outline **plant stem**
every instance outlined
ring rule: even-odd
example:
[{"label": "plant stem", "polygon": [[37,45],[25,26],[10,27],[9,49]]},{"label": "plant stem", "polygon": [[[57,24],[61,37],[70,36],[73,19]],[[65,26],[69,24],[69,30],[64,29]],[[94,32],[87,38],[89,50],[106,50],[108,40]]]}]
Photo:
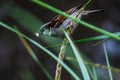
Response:
[{"label": "plant stem", "polygon": [[105,43],[103,43],[103,45],[105,56],[108,69],[108,73],[110,78],[110,80],[113,80],[112,72],[110,66],[110,64],[107,51]]},{"label": "plant stem", "polygon": [[[65,52],[66,52],[66,48],[68,43],[68,39],[65,37],[61,46],[59,56],[58,56],[61,61],[63,61]],[[62,66],[58,61],[57,65],[56,70],[55,80],[60,80],[62,68]],[[72,24],[67,25],[70,27],[67,31],[67,34],[70,35],[71,33],[71,28]]]},{"label": "plant stem", "polygon": [[81,79],[77,76],[79,75],[76,75],[76,73],[62,61],[55,56],[54,53],[51,52],[40,44],[35,41],[32,39],[23,34],[17,30],[11,27],[0,21],[0,27],[2,27],[6,28],[6,29],[11,31],[21,36],[27,40],[32,43],[45,52],[55,60],[62,64],[62,65],[71,75],[72,76],[73,76],[75,80],[79,80]]},{"label": "plant stem", "polygon": [[[25,48],[29,54],[32,58],[37,64],[45,74],[49,80],[54,80],[52,76],[43,65],[38,58],[35,53],[32,49],[28,43],[23,37],[18,34],[18,37]],[[14,28],[19,31],[17,27],[15,25]]]},{"label": "plant stem", "polygon": [[[66,48],[68,43],[68,41],[65,37],[61,46],[59,56],[58,56],[61,61],[63,61],[65,52],[66,52]],[[58,62],[56,67],[56,71],[55,80],[60,80],[62,68],[62,65]]]}]

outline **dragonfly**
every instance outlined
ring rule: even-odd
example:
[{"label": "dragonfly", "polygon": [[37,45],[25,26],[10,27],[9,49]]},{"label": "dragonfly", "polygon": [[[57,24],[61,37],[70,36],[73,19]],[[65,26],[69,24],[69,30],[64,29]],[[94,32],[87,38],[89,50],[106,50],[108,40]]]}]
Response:
[{"label": "dragonfly", "polygon": [[[73,21],[72,20],[61,15],[57,15],[52,19],[50,19],[52,20],[48,22],[43,25],[39,28],[35,34],[37,36],[42,35],[40,34],[45,35],[57,37],[63,37],[64,35],[63,30],[62,32],[62,28],[66,30],[70,30],[71,35],[75,30],[78,25],[78,23]],[[81,20],[82,16],[87,15],[91,13],[97,12],[102,10],[101,9],[95,10],[85,10],[85,6],[87,5],[87,3],[84,5],[81,4],[72,8],[65,12],[68,14],[72,17],[77,19]]]}]

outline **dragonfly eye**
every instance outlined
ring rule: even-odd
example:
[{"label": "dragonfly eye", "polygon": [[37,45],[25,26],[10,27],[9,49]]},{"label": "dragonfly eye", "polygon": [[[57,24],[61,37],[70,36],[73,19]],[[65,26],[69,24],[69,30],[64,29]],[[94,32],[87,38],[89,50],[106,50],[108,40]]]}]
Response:
[{"label": "dragonfly eye", "polygon": [[43,32],[47,29],[44,27],[42,28],[41,28],[34,34],[37,36],[41,35],[39,34],[43,34]]},{"label": "dragonfly eye", "polygon": [[43,35],[47,35],[51,36],[52,31],[50,29],[46,29],[43,31]]},{"label": "dragonfly eye", "polygon": [[40,30],[45,30],[46,28],[45,27]]}]

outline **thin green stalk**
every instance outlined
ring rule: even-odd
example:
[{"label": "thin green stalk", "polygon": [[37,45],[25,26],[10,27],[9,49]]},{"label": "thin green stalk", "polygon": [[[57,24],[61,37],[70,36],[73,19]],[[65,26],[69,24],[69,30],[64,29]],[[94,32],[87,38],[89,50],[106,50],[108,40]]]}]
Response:
[{"label": "thin green stalk", "polygon": [[88,0],[88,2],[83,6],[84,10],[88,5],[88,3],[89,5],[92,0]]},{"label": "thin green stalk", "polygon": [[30,0],[33,2],[41,6],[54,12],[61,15],[71,19],[76,22],[86,27],[98,32],[102,34],[104,34],[111,37],[112,38],[120,41],[120,37],[116,35],[104,30],[97,27],[84,21],[77,19],[76,19],[72,17],[68,14],[67,14],[64,12],[60,10],[58,10],[58,9],[51,6],[41,1],[35,0]]},{"label": "thin green stalk", "polygon": [[[109,40],[111,38],[109,36],[105,35],[100,35],[102,36],[98,36],[86,38],[78,40],[73,41],[75,42],[78,43],[84,42],[88,42],[92,41],[105,39]],[[49,48],[61,45],[61,43],[57,44],[48,46],[45,47],[48,48]],[[116,33],[112,33],[118,36],[120,36],[120,32],[114,32]]]},{"label": "thin green stalk", "polygon": [[108,69],[108,73],[109,73],[110,80],[113,80],[112,73],[110,66],[110,64],[109,59],[107,53],[108,55],[105,43],[103,43],[103,45],[105,56]]},{"label": "thin green stalk", "polygon": [[[66,48],[68,43],[68,39],[65,37],[63,41],[62,45],[60,49],[59,58],[62,62],[63,61],[65,52],[66,52]],[[57,65],[56,72],[55,80],[60,80],[62,68],[62,66],[58,61]],[[71,29],[68,29],[67,31],[67,35],[68,33],[70,36],[71,32]],[[73,25],[68,24],[70,25],[66,25],[70,27]]]},{"label": "thin green stalk", "polygon": [[90,65],[87,63],[86,62],[85,60],[84,62],[88,71],[91,78],[91,80],[96,80],[94,79],[95,77],[93,74],[93,70],[92,72],[91,66],[95,66],[94,65]]},{"label": "thin green stalk", "polygon": [[98,80],[98,79],[95,67],[96,66],[92,65],[93,74],[94,78],[94,80]]},{"label": "thin green stalk", "polygon": [[[93,63],[85,61],[83,62],[87,65],[91,65],[92,67],[92,65],[96,67],[99,67],[103,69],[110,69],[106,66],[98,63]],[[112,67],[110,67],[111,70],[115,72],[118,72],[119,74],[120,70],[120,69]],[[78,61],[74,58],[72,57],[68,57],[67,55],[66,60],[73,61]]]},{"label": "thin green stalk", "polygon": [[74,77],[75,80],[80,80],[80,79],[71,68],[67,66],[64,62],[57,58],[54,54],[44,47],[32,39],[26,36],[20,32],[11,27],[7,25],[2,22],[0,22],[0,25],[5,28],[23,37],[38,47],[44,51],[49,55],[55,60],[59,62],[61,64],[62,64],[63,67],[70,73],[72,77]]},{"label": "thin green stalk", "polygon": [[28,52],[29,54],[38,65],[41,69],[42,71],[43,69],[43,71],[49,80],[54,80],[51,74],[47,71],[39,60],[38,57],[37,57],[32,49],[24,38],[18,35],[19,38],[22,43]]},{"label": "thin green stalk", "polygon": [[84,80],[90,80],[90,77],[86,67],[83,61],[79,51],[78,50],[75,45],[72,41],[67,32],[63,29],[62,29],[64,33],[70,44],[74,53],[79,65],[79,67],[81,70]]}]

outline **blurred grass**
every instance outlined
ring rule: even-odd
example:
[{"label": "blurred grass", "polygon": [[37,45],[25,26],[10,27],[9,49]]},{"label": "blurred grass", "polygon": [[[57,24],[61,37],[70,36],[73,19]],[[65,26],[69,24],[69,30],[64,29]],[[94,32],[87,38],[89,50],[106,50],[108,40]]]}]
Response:
[{"label": "blurred grass", "polygon": [[[12,1],[8,0],[4,5],[0,5],[7,11],[8,11],[9,15],[13,18],[21,25],[29,31],[33,33],[34,34],[37,30],[43,23],[33,15],[18,5],[11,0]],[[61,38],[56,38],[45,36],[41,36],[38,38],[43,41],[49,45],[51,45],[55,44],[55,45],[63,41],[62,40]],[[91,41],[99,39],[110,38],[109,36],[113,36],[115,38],[119,40],[119,37],[116,36],[112,34],[112,35],[109,34],[108,36],[104,35],[95,37],[88,38],[81,40],[75,42],[84,42]],[[67,55],[74,55],[72,54],[73,52],[71,49],[69,45],[67,48],[67,53],[70,53]],[[74,75],[71,75],[77,78],[76,79],[80,80],[79,79],[78,76],[75,75],[77,74],[73,74],[71,71],[70,73]],[[54,47],[53,49],[57,51],[58,53],[59,47]],[[101,66],[104,68],[109,69],[108,67]],[[72,63],[76,65],[78,63],[74,63],[74,62]],[[65,14],[65,16],[67,15],[62,12],[64,16]],[[34,44],[38,46],[37,44],[33,42]],[[55,59],[57,60],[57,56]],[[32,42],[31,38],[30,41]],[[119,35],[120,35],[120,34],[118,31]],[[28,36],[27,39],[29,39]],[[51,56],[53,57],[52,54]],[[107,34],[106,32],[105,34]],[[65,68],[65,65],[64,66]]]},{"label": "blurred grass", "polygon": [[103,46],[105,57],[108,69],[108,73],[110,78],[110,80],[113,80],[112,72],[110,66],[110,64],[107,51],[105,43],[103,43]]},{"label": "blurred grass", "polygon": [[[18,67],[17,66],[17,71],[16,71],[18,76],[20,79],[21,80],[36,80],[35,76],[33,74],[26,64],[21,65],[23,66],[19,65],[17,65]],[[29,76],[29,77],[28,78],[28,76]]]},{"label": "blurred grass", "polygon": [[55,60],[61,64],[62,64],[62,65],[71,75],[72,77],[73,75],[74,79],[79,80],[80,80],[80,79],[73,70],[62,61],[55,56],[54,53],[51,52],[43,46],[32,39],[27,36],[26,36],[17,30],[7,25],[2,22],[0,22],[0,25],[5,28],[13,32],[26,39],[30,42],[32,43],[45,52]]},{"label": "blurred grass", "polygon": [[[26,50],[27,50],[29,54],[32,58],[38,65],[40,68],[45,74],[49,80],[54,80],[54,78],[52,76],[42,64],[32,49],[24,38],[18,35],[19,38],[21,42],[24,46]],[[18,30],[16,27],[14,28],[17,30]]]},{"label": "blurred grass", "polygon": [[[98,63],[94,63],[89,61],[89,62],[84,60],[84,63],[87,65],[89,65],[97,67],[104,69],[107,69],[105,70],[110,69],[111,69],[111,70],[119,73],[120,71],[120,69],[119,68],[109,67],[105,66],[107,65],[103,65]],[[66,58],[65,56],[65,59],[71,62],[72,61],[77,62],[77,60],[75,58],[67,56]]]},{"label": "blurred grass", "polygon": [[94,78],[94,80],[98,80],[96,69],[94,65],[92,65],[92,69]]},{"label": "blurred grass", "polygon": [[[111,39],[109,36],[105,35],[100,35],[102,36],[98,36],[86,38],[73,41],[76,43],[80,43],[93,41],[98,40],[105,40],[102,42],[104,42]],[[50,48],[54,47],[59,46],[62,44],[61,43],[57,44],[48,46],[46,46],[46,48]],[[118,36],[120,36],[120,32],[114,32],[116,33],[112,33]],[[100,44],[98,43],[94,45]],[[101,41],[100,42],[101,44]]]},{"label": "blurred grass", "polygon": [[83,61],[83,59],[81,55],[80,50],[79,52],[77,48],[69,36],[67,32],[63,29],[63,31],[71,46],[75,56],[79,65],[79,71],[80,69],[83,76],[84,80],[90,80],[90,77],[87,69]]},{"label": "blurred grass", "polygon": [[40,20],[35,16],[31,13],[26,10],[18,4],[13,1],[14,0],[6,0],[4,1],[6,2],[1,5],[0,6],[14,19],[21,25],[26,29],[31,32],[34,33],[37,31],[38,27],[42,26],[43,22]]},{"label": "blurred grass", "polygon": [[[43,22],[40,20],[35,16],[23,8],[19,5],[17,4],[12,0],[6,0],[5,3],[4,2],[1,6],[11,17],[23,27],[27,30],[34,34],[39,28],[39,27],[43,25]],[[62,42],[62,38],[57,37],[53,37],[45,36],[42,35],[38,37],[41,41],[47,43],[45,44],[51,45],[55,44],[60,43]],[[56,51],[58,52],[59,51],[59,47],[55,47],[55,48],[52,49]]]}]

